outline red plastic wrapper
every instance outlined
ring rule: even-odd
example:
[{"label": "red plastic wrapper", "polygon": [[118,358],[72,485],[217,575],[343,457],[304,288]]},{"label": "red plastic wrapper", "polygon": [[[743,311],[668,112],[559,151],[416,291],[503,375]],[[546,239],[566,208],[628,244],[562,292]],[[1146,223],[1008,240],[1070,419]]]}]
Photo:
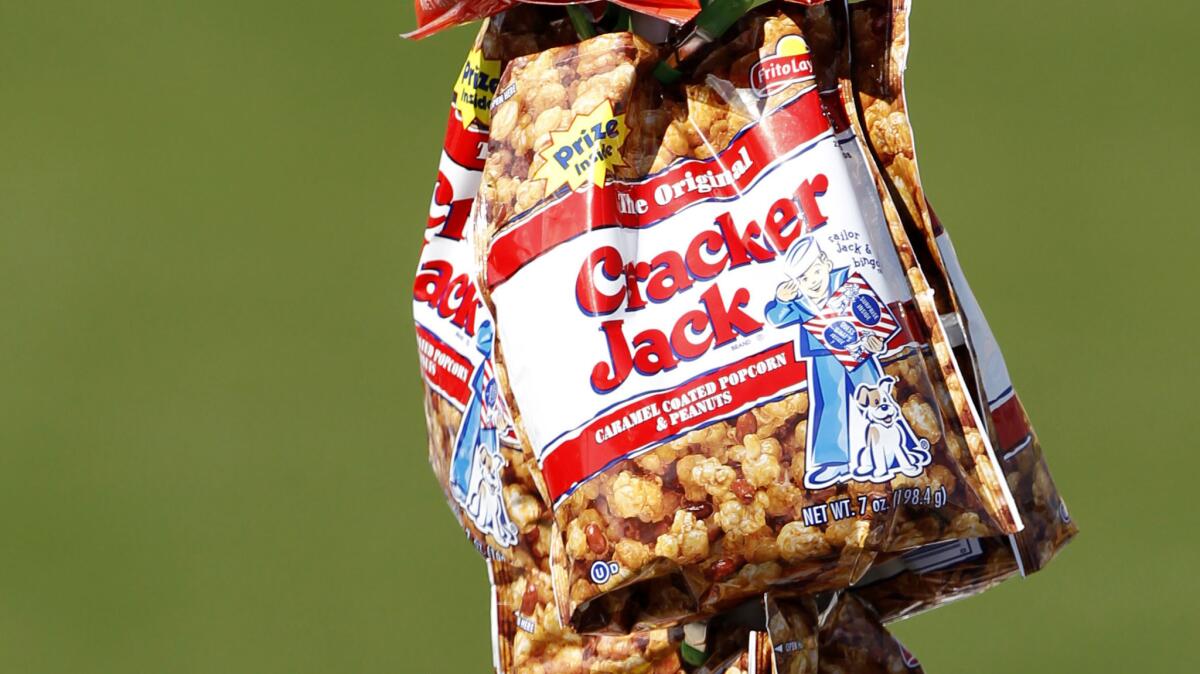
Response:
[{"label": "red plastic wrapper", "polygon": [[947,540],[1012,533],[1021,526],[1006,485],[969,399],[928,284],[889,196],[846,116],[846,99],[821,95],[805,30],[775,6],[754,12],[687,64],[682,84],[663,86],[651,75],[662,53],[630,33],[613,33],[514,60],[505,70],[493,101],[489,152],[470,234],[478,250],[479,288],[495,321],[492,373],[512,414],[523,463],[558,523],[551,533],[551,575],[563,620],[580,631],[617,631],[680,624],[721,612],[771,587],[801,594],[845,587],[863,574],[876,554]]},{"label": "red plastic wrapper", "polygon": [[[403,36],[410,39],[420,39],[445,29],[495,15],[520,4],[523,0],[415,0],[414,5],[418,28]],[[700,0],[613,0],[613,4],[652,17],[678,24],[682,24],[693,18],[700,8]],[[579,4],[590,7],[607,4],[602,2],[578,3],[565,0],[538,0],[532,4],[551,5]]]}]

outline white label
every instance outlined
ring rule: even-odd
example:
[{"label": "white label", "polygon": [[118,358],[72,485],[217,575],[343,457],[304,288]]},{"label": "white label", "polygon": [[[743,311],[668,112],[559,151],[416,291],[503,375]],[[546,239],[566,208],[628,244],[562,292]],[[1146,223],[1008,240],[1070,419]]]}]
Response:
[{"label": "white label", "polygon": [[[809,461],[847,466],[837,480],[850,479],[850,447],[820,440],[821,404],[851,409],[849,437],[863,437],[868,421],[847,397],[859,383],[890,397],[891,379],[883,376],[878,357],[908,343],[893,307],[910,298],[886,229],[868,226],[842,151],[820,112],[816,91],[811,89],[746,131],[715,160],[682,162],[660,175],[632,184],[616,183],[571,194],[512,226],[491,244],[488,267],[502,270],[492,292],[511,388],[553,497],[559,497],[613,461],[790,392],[849,377],[851,391],[839,380],[842,399],[811,395],[809,443],[820,443]],[[928,443],[915,437],[898,413],[894,432],[909,473],[928,462]],[[619,224],[591,219],[587,208],[607,199],[616,202]],[[515,245],[524,226],[548,233],[541,249]],[[854,479],[890,480],[896,473],[880,468]],[[702,191],[695,177],[706,175]]]}]

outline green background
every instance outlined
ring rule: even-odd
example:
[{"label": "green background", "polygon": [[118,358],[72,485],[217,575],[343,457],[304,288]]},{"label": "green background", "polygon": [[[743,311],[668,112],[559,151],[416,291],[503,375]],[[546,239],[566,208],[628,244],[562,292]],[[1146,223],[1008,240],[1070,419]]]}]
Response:
[{"label": "green background", "polygon": [[[463,28],[415,45],[396,36],[413,24],[407,1],[51,2],[0,0],[0,672],[453,672],[485,672],[490,662],[484,569],[456,527],[427,466],[408,294],[444,127],[447,94],[473,32]],[[896,631],[932,672],[1174,672],[1199,670],[1196,575],[1197,369],[1197,95],[1196,2],[918,2],[913,25],[910,96],[926,183],[993,325],[1082,534],[1045,573],[897,626]]]}]

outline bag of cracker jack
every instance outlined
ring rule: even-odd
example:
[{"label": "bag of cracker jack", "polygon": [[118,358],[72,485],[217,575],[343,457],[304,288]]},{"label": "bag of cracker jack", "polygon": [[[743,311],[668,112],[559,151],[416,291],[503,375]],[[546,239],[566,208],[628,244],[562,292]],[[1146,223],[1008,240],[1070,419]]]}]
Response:
[{"label": "bag of cracker jack", "polygon": [[1022,572],[1038,571],[1077,531],[1052,481],[1038,439],[1014,390],[1003,355],[965,276],[946,230],[930,207],[919,174],[904,94],[904,76],[910,3],[906,0],[867,0],[851,7],[854,49],[854,83],[872,151],[886,174],[889,186],[900,198],[909,227],[922,257],[930,261],[924,267],[941,292],[948,321],[957,327],[949,338],[965,367],[973,372],[972,403],[988,423],[994,445],[1022,516],[1038,520],[1037,528],[1027,528],[1018,535]]},{"label": "bag of cracker jack", "polygon": [[[952,463],[950,472],[935,468],[904,486],[966,483],[962,498],[978,497],[987,513],[1001,513],[1011,508],[1001,477],[995,470],[996,460],[985,438],[987,417],[981,417],[972,405],[970,376],[974,371],[951,349],[950,332],[935,300],[942,290],[937,277],[927,277],[898,203],[862,141],[866,137],[857,112],[854,88],[850,80],[851,67],[848,17],[843,4],[820,4],[801,6],[783,5],[785,12],[802,28],[809,42],[822,101],[859,196],[860,208],[870,227],[884,229],[890,233],[898,257],[914,293],[915,320],[928,335],[929,348],[922,349],[934,391],[939,401],[944,440]],[[970,512],[940,520],[922,507],[899,506],[887,549],[892,550],[908,548],[925,541],[986,535],[990,528]],[[914,424],[928,418],[910,407],[904,413]],[[934,424],[925,423],[922,432],[937,433]]]},{"label": "bag of cracker jack", "polygon": [[920,674],[924,671],[918,659],[897,639],[886,630],[878,613],[867,603],[852,593],[838,593],[823,613],[819,634],[819,671],[823,674]]},{"label": "bag of cracker jack", "polygon": [[533,569],[524,569],[489,560],[492,607],[492,636],[494,667],[499,674],[575,674],[582,672],[669,674],[827,674],[921,673],[920,662],[885,629],[876,612],[858,596],[841,592],[824,597],[779,597],[769,594],[751,598],[732,610],[702,622],[626,635],[581,635],[559,624],[546,573]]},{"label": "bag of cracker jack", "polygon": [[1039,442],[1013,386],[1003,355],[960,265],[950,237],[928,203],[917,167],[914,143],[904,95],[903,75],[907,50],[908,0],[867,0],[851,7],[856,89],[869,144],[893,192],[899,195],[905,220],[931,281],[938,287],[946,322],[954,326],[949,340],[968,378],[973,406],[986,421],[996,453],[1026,527],[1013,538],[1016,560],[1023,575],[1041,569],[1078,532],[1053,482]]},{"label": "bag of cracker jack", "polygon": [[[891,193],[897,194],[906,227],[932,284],[938,288],[939,309],[950,326],[950,343],[967,376],[973,408],[984,418],[1025,528],[1014,535],[972,542],[910,553],[904,571],[896,575],[894,563],[886,565],[895,576],[872,570],[871,576],[888,578],[865,589],[888,620],[904,617],[981,590],[1017,573],[1024,575],[1042,569],[1077,532],[1052,479],[1039,442],[1013,387],[1000,349],[962,271],[949,236],[926,201],[917,163],[905,100],[903,75],[907,56],[909,5],[908,0],[870,0],[851,5],[850,20],[856,97],[872,153],[883,170]],[[962,556],[953,563],[948,555]]]},{"label": "bag of cracker jack", "polygon": [[[862,140],[835,128],[840,103],[817,90],[812,53],[799,25],[773,4],[740,18],[723,37],[666,65],[675,76],[663,77],[666,49],[623,31],[515,59],[505,68],[493,100],[488,156],[469,229],[477,250],[478,289],[494,322],[486,380],[497,383],[533,480],[557,521],[550,547],[560,546],[562,565],[550,563],[559,607],[567,624],[614,624],[593,614],[644,608],[637,626],[670,625],[718,612],[772,586],[803,592],[845,587],[863,574],[876,553],[961,537],[1011,533],[1021,525],[978,419],[960,401],[965,385],[951,358],[928,286],[869,162],[843,149]],[[969,447],[978,479],[970,480],[950,446]],[[671,611],[637,589],[673,587]],[[947,407],[936,393],[940,386],[957,395]],[[604,601],[621,590],[621,604]]]},{"label": "bag of cracker jack", "polygon": [[413,307],[419,356],[424,383],[430,461],[452,508],[473,543],[486,555],[519,564],[531,562],[533,548],[549,544],[539,534],[549,531],[549,521],[513,429],[504,398],[499,395],[491,360],[495,326],[476,286],[475,257],[467,222],[481,178],[487,145],[490,108],[503,64],[515,57],[574,41],[575,34],[562,10],[520,6],[484,24],[454,86],[445,140],[413,291]]}]

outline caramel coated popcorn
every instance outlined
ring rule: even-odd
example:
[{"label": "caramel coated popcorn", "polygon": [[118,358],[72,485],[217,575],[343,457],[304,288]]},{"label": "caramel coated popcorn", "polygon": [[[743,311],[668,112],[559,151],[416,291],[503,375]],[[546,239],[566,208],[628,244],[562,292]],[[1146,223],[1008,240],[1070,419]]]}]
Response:
[{"label": "caramel coated popcorn", "polygon": [[698,519],[692,512],[685,510],[676,511],[670,530],[657,538],[654,549],[655,555],[672,560],[680,564],[688,564],[702,561],[709,554],[709,529],[703,521]]},{"label": "caramel coated popcorn", "polygon": [[617,673],[642,671],[664,674],[685,674],[679,656],[680,633],[659,630],[628,637],[581,636],[559,624],[549,575],[536,569],[522,569],[491,561],[497,633],[493,637],[500,674],[572,674],[588,671]]},{"label": "caramel coated popcorn", "polygon": [[[933,495],[943,503],[942,511],[899,519],[889,545],[898,550],[949,537],[973,536],[995,531],[979,513],[960,507],[973,499],[960,468],[947,451],[938,452],[941,459],[915,478],[898,477],[890,487],[844,485],[817,493],[802,488],[804,435],[807,395],[799,394],[692,433],[664,448],[620,465],[590,481],[588,490],[578,490],[560,505],[560,521],[566,520],[566,550],[578,575],[570,586],[570,599],[581,604],[605,589],[584,573],[597,560],[614,559],[623,571],[606,582],[614,587],[656,559],[666,559],[680,566],[699,566],[706,584],[738,586],[745,592],[761,591],[786,581],[784,563],[813,587],[836,587],[849,581],[855,565],[864,563],[882,539],[881,520],[851,518],[817,525],[803,523],[803,511],[808,505],[862,498],[889,498],[897,488]],[[925,380],[916,378],[923,368],[888,367],[899,377],[909,374],[901,390],[912,390],[903,413],[914,426],[933,424],[929,437],[941,443],[941,426],[931,419],[932,403],[915,401],[934,399]],[[623,555],[609,547],[608,540],[622,540],[638,553]],[[724,599],[722,588],[713,587],[709,601]]]},{"label": "caramel coated popcorn", "polygon": [[591,112],[603,104],[611,105],[613,110],[655,125],[658,116],[645,109],[646,95],[632,89],[638,71],[646,72],[654,52],[651,46],[631,33],[613,33],[598,36],[578,44],[543,51],[533,56],[515,59],[507,69],[500,96],[504,98],[494,109],[491,133],[491,151],[481,189],[492,222],[502,222],[510,215],[527,211],[547,196],[547,179],[537,177],[548,160],[543,151],[552,145],[552,133],[566,131],[577,116]]},{"label": "caramel coated popcorn", "polygon": [[643,631],[627,636],[580,635],[562,626],[558,619],[549,575],[535,568],[518,568],[499,562],[489,562],[491,566],[492,590],[496,621],[493,644],[498,665],[497,674],[578,674],[582,672],[666,674],[732,674],[773,671],[770,637],[763,633],[754,638],[748,629],[732,627],[710,641],[701,666],[684,663],[681,648],[686,637],[683,627]]},{"label": "caramel coated popcorn", "polygon": [[852,593],[841,593],[835,598],[834,603],[823,618],[819,634],[820,647],[818,672],[822,674],[919,674],[924,671],[918,660],[889,633],[873,608]]},{"label": "caramel coated popcorn", "polygon": [[[876,551],[910,547],[982,530],[997,534],[1003,527],[985,506],[955,453],[969,445],[955,410],[944,408],[945,371],[924,344],[888,348],[883,327],[843,359],[869,360],[877,374],[838,392],[843,402],[829,402],[830,392],[799,386],[691,428],[684,423],[725,400],[719,392],[787,363],[784,354],[699,387],[676,400],[646,406],[589,433],[590,442],[605,442],[646,421],[641,414],[660,414],[659,428],[679,423],[683,431],[635,451],[633,446],[567,485],[547,464],[542,440],[532,440],[525,453],[549,476],[538,484],[562,531],[565,573],[556,575],[564,620],[580,627],[611,603],[593,603],[620,588],[652,581],[653,590],[634,590],[639,616],[618,607],[598,625],[666,625],[716,612],[755,593],[794,582],[805,591],[842,588],[864,573]],[[481,243],[479,268],[499,324],[499,356],[518,427],[555,422],[542,403],[527,405],[519,389],[536,368],[521,336],[534,327],[507,317],[530,307],[498,301],[497,286],[535,266],[507,262],[574,244],[572,237],[548,247],[546,238],[593,216],[572,208],[603,208],[605,196],[582,200],[592,190],[635,190],[646,181],[663,181],[647,194],[660,202],[723,189],[755,165],[753,132],[770,136],[774,117],[813,90],[813,79],[766,81],[759,64],[804,35],[790,17],[765,10],[749,16],[696,67],[696,75],[678,86],[662,86],[649,75],[657,50],[630,33],[612,33],[512,61],[498,88],[476,227]],[[605,315],[615,296],[629,311],[688,292],[699,293],[713,273],[702,272],[683,241],[680,252],[669,251],[623,268],[591,261],[570,280],[578,296],[572,306],[588,315]],[[657,343],[646,333],[633,338],[631,363],[625,364],[613,343],[620,321],[598,331],[610,341],[608,358],[591,371],[591,388],[602,394],[631,375],[674,369],[690,351],[680,327]],[[853,431],[876,440],[821,434],[817,422],[831,418],[820,406],[845,405],[854,419],[879,415]],[[779,284],[767,322],[787,326],[786,307],[802,307],[799,281]],[[800,263],[833,266],[823,247],[807,257],[781,243],[777,253],[754,242],[745,255],[764,261],[786,252]],[[819,478],[831,442],[855,445],[832,478]],[[614,197],[616,206],[602,217],[636,216],[650,208],[633,198]],[[680,325],[696,334],[720,328],[712,318],[689,314]],[[723,228],[720,240],[704,233],[690,245],[712,257],[729,234]],[[862,251],[893,245],[888,232],[880,229],[869,243],[845,248]],[[892,302],[887,318],[901,328],[908,304]],[[663,587],[671,587],[669,611],[652,600]],[[869,287],[846,285],[840,293],[876,292]],[[584,292],[597,272],[606,286]],[[623,296],[608,295],[612,283],[624,284]],[[622,249],[610,246],[592,254],[616,255]]]}]

